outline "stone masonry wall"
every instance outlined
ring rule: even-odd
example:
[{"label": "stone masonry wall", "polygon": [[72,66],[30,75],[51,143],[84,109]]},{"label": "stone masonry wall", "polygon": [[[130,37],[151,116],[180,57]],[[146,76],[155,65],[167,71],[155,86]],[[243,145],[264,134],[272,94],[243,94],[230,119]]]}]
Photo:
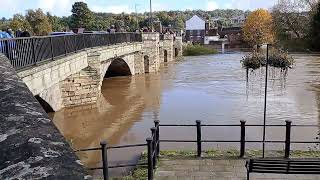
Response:
[{"label": "stone masonry wall", "polygon": [[94,103],[97,101],[98,95],[100,91],[98,89],[99,82],[100,80],[99,75],[96,70],[89,66],[79,72],[72,75],[67,78],[62,82],[61,83],[61,88],[64,107],[68,107],[78,105],[83,105],[87,104]]},{"label": "stone masonry wall", "polygon": [[134,54],[134,60],[135,74],[143,74],[145,73],[144,64],[144,59],[143,54],[142,52],[138,52]]},{"label": "stone masonry wall", "polygon": [[[126,55],[118,57],[110,58],[110,55],[105,53],[106,49],[102,50],[98,51],[90,51],[87,56],[88,60],[88,67],[87,67],[79,72],[72,75],[67,78],[61,82],[61,90],[62,92],[63,106],[66,107],[91,104],[97,102],[98,98],[101,94],[101,88],[104,77],[107,71],[113,60],[117,59],[121,59],[126,62],[130,69],[131,74],[136,74],[135,70],[136,68],[139,72],[142,68],[140,63],[140,65],[135,64],[136,53],[130,53]],[[130,49],[126,52],[130,52],[135,49]],[[103,59],[108,57],[109,59]],[[108,51],[110,53],[114,52]]]},{"label": "stone masonry wall", "polygon": [[36,66],[30,69],[18,72],[19,77],[23,80],[33,94],[34,95],[39,95],[43,99],[50,104],[52,108],[56,111],[64,107],[62,97],[60,86],[60,82],[64,80],[73,74],[75,74],[88,66],[87,59],[87,52],[80,52],[60,59],[58,60],[47,63],[40,66]]},{"label": "stone masonry wall", "polygon": [[85,170],[69,145],[52,122],[23,81],[19,78],[17,74],[10,64],[8,59],[3,55],[0,54],[0,124],[0,151],[0,179],[37,179],[56,180],[75,179],[80,180],[89,178],[88,174]]}]

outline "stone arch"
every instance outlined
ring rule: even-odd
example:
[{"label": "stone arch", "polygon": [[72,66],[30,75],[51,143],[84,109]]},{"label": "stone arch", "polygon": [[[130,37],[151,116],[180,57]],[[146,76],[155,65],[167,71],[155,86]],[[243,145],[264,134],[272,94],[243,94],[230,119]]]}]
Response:
[{"label": "stone arch", "polygon": [[145,73],[149,73],[150,71],[150,61],[149,56],[145,55],[144,58],[144,69]]},{"label": "stone arch", "polygon": [[47,102],[38,95],[35,96],[35,97],[39,103],[45,111],[45,112],[50,113],[51,112],[55,112],[49,103]]},{"label": "stone arch", "polygon": [[164,50],[164,62],[168,62],[168,51],[166,50]]},{"label": "stone arch", "polygon": [[116,58],[118,59],[113,60],[109,66],[104,77],[106,78],[110,77],[123,76],[128,76],[132,75],[132,73],[129,66],[126,61],[121,58]]},{"label": "stone arch", "polygon": [[176,58],[179,54],[179,52],[178,48],[175,48],[175,56]]}]

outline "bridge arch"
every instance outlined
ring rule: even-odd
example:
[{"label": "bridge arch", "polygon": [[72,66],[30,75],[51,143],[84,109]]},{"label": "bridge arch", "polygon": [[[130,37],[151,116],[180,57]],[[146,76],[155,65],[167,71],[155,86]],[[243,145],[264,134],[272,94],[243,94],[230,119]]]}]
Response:
[{"label": "bridge arch", "polygon": [[128,76],[132,75],[132,73],[129,66],[125,60],[121,58],[117,58],[113,60],[107,69],[104,78],[114,77],[119,76]]},{"label": "bridge arch", "polygon": [[55,112],[49,103],[47,102],[38,95],[35,96],[35,97],[39,103],[45,111],[45,112],[50,113],[51,112]]},{"label": "bridge arch", "polygon": [[144,69],[145,73],[149,73],[150,71],[150,61],[149,56],[145,55],[144,58]]},{"label": "bridge arch", "polygon": [[179,51],[178,48],[176,48],[174,49],[175,53],[175,57],[177,57],[179,55]]},{"label": "bridge arch", "polygon": [[168,51],[166,50],[164,50],[164,62],[168,62]]}]

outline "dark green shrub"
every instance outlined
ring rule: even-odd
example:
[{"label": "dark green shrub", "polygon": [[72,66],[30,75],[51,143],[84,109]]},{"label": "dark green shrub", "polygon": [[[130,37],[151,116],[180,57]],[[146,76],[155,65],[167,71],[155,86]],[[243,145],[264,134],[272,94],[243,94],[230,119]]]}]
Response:
[{"label": "dark green shrub", "polygon": [[188,45],[184,47],[183,51],[183,55],[186,56],[194,56],[201,55],[216,54],[217,52],[217,50],[206,47],[199,45]]}]

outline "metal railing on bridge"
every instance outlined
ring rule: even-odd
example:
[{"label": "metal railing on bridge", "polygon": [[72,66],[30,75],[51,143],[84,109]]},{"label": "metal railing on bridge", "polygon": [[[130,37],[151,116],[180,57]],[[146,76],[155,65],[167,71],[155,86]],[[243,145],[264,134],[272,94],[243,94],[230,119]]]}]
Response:
[{"label": "metal railing on bridge", "polygon": [[91,48],[95,47],[111,45],[128,42],[142,42],[142,38],[141,34],[137,33],[114,33],[112,34],[78,34],[72,35],[50,36],[38,37],[22,38],[4,39],[0,39],[0,52],[7,56],[14,68],[19,69],[25,68],[31,66],[50,60],[54,60],[59,57],[66,56],[69,54],[78,52],[87,48]]}]

